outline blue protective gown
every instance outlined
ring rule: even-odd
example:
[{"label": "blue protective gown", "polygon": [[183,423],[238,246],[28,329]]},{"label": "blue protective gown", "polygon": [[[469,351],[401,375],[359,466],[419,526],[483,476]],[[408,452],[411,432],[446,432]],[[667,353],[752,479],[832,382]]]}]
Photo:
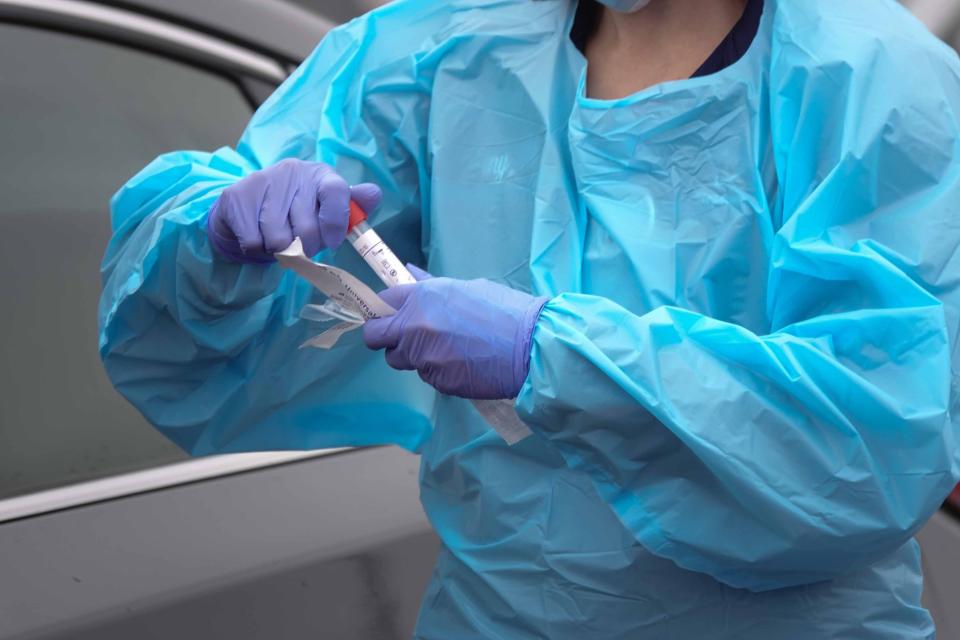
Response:
[{"label": "blue protective gown", "polygon": [[[585,61],[567,37],[576,7],[568,0],[402,0],[337,29],[257,113],[236,149],[165,154],[132,179],[112,200],[114,237],[104,258],[100,350],[116,387],[164,433],[192,454],[391,443],[422,453],[422,503],[443,544],[415,634],[421,639],[527,638],[906,639],[933,637],[931,619],[922,607],[919,553],[912,536],[957,481],[957,333],[960,310],[960,163],[958,159],[958,60],[891,0],[767,0],[755,42],[737,63],[713,75],[659,85],[622,100],[600,101],[583,96]],[[372,221],[398,253],[441,276],[489,278],[552,298],[536,326],[530,373],[516,406],[536,435],[509,449],[465,400],[439,396],[413,373],[392,371],[353,334],[328,353],[296,347],[318,331],[297,314],[315,296],[309,285],[277,267],[237,266],[212,257],[203,228],[206,212],[225,185],[288,156],[332,163],[351,182],[376,181],[387,196]],[[348,247],[321,257],[374,279]]]}]

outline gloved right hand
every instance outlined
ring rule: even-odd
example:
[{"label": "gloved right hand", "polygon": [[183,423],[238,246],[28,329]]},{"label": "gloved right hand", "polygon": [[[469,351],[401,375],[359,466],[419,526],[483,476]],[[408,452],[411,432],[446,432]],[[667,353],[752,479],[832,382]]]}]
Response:
[{"label": "gloved right hand", "polygon": [[286,159],[277,164],[249,175],[224,190],[210,210],[207,221],[207,232],[211,245],[218,254],[231,261],[243,263],[267,263],[275,261],[273,254],[287,248],[295,237],[301,237],[306,255],[311,256],[326,248],[335,248],[343,242],[347,231],[350,198],[354,199],[365,211],[372,211],[380,202],[383,194],[375,184],[360,184],[352,187],[327,164]]}]

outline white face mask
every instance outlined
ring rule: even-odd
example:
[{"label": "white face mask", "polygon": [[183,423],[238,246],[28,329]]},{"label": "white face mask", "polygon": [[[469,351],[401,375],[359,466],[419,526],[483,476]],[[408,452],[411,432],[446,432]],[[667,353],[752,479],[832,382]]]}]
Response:
[{"label": "white face mask", "polygon": [[597,0],[602,4],[616,11],[629,13],[637,11],[649,4],[650,0]]}]

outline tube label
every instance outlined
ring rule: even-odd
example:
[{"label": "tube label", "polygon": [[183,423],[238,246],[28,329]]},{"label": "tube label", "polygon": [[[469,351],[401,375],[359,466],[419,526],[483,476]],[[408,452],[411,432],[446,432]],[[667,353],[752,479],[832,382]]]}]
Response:
[{"label": "tube label", "polygon": [[353,246],[384,283],[388,286],[393,286],[401,284],[414,284],[416,280],[403,264],[382,240],[374,229],[368,229],[352,242]]}]

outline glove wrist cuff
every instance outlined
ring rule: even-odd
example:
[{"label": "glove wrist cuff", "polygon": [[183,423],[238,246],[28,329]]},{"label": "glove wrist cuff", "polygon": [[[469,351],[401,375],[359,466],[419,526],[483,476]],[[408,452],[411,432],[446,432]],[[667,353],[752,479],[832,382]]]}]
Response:
[{"label": "glove wrist cuff", "polygon": [[514,367],[514,385],[508,397],[512,398],[517,397],[529,373],[530,360],[534,330],[543,309],[551,298],[545,296],[532,298],[530,303],[524,313],[518,326],[518,333],[515,340]]}]

